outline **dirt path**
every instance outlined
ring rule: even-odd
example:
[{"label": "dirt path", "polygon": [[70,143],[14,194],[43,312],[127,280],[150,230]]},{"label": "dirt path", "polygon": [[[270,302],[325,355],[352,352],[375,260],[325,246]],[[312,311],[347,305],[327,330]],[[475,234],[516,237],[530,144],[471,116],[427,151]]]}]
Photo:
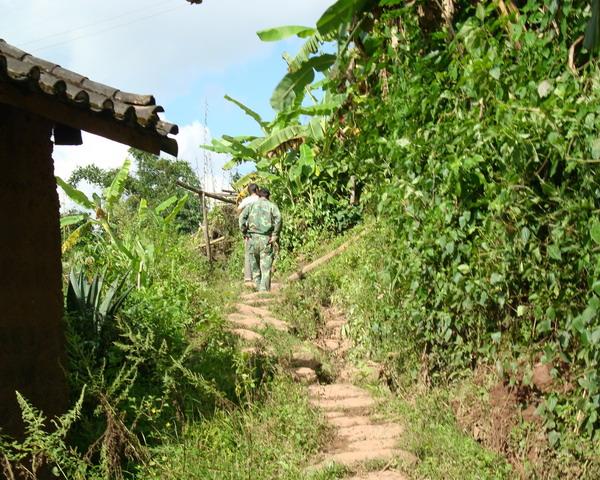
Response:
[{"label": "dirt path", "polygon": [[[370,392],[352,384],[356,372],[346,360],[346,354],[350,346],[340,332],[346,321],[342,316],[334,314],[327,320],[323,334],[316,343],[315,347],[326,353],[336,365],[337,377],[333,383],[319,383],[318,362],[304,351],[296,352],[289,363],[295,380],[307,384],[308,393],[311,403],[322,410],[329,423],[335,431],[335,436],[325,451],[321,451],[308,470],[315,471],[334,465],[344,465],[352,474],[343,478],[351,480],[405,480],[407,476],[389,467],[397,464],[410,465],[415,462],[415,456],[397,447],[403,432],[402,425],[385,421],[373,413],[378,402]],[[231,324],[231,331],[242,339],[246,351],[251,352],[255,349],[268,347],[261,332],[269,326],[286,333],[291,330],[289,325],[275,317],[268,307],[276,301],[280,285],[275,284],[271,294],[248,293],[242,296],[234,312],[227,317]]]}]

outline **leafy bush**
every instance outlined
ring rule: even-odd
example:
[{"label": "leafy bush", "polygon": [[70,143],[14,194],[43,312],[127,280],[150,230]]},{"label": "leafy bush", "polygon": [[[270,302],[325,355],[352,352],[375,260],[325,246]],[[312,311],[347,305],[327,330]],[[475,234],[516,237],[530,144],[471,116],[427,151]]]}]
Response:
[{"label": "leafy bush", "polygon": [[[597,288],[598,210],[595,150],[600,125],[596,117],[597,90],[591,86],[600,72],[593,62],[586,67],[584,78],[574,77],[558,59],[565,59],[574,24],[584,28],[579,8],[563,10],[570,20],[560,25],[560,38],[548,33],[531,35],[524,29],[543,29],[538,10],[527,4],[518,25],[506,27],[492,9],[478,6],[475,15],[458,24],[455,38],[448,44],[440,43],[426,55],[410,48],[422,42],[422,31],[412,10],[401,10],[404,32],[402,51],[389,49],[372,62],[385,62],[389,92],[387,101],[367,100],[354,117],[364,133],[356,139],[357,154],[364,158],[385,158],[389,163],[380,172],[385,186],[378,187],[379,211],[392,227],[395,239],[386,246],[388,253],[385,268],[390,302],[398,311],[385,323],[391,327],[390,336],[408,336],[414,340],[413,356],[423,355],[430,376],[436,377],[471,366],[483,358],[496,359],[498,350],[510,349],[512,357],[527,356],[533,363],[537,352],[554,367],[554,376],[577,383],[577,394],[561,398],[557,405],[573,405],[546,417],[552,443],[558,442],[562,429],[574,429],[591,439],[597,430],[600,393],[596,372],[600,353]],[[391,36],[391,22],[380,34]],[[518,42],[519,48],[505,48]]]}]

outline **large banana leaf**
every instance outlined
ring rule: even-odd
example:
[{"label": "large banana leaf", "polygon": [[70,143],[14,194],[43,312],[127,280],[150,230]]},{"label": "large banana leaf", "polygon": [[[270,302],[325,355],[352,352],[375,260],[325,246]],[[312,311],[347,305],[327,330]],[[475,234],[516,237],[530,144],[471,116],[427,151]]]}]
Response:
[{"label": "large banana leaf", "polygon": [[317,30],[321,35],[326,36],[336,33],[340,26],[350,21],[357,13],[361,12],[369,1],[370,0],[339,0],[328,8],[317,22]]},{"label": "large banana leaf", "polygon": [[258,37],[263,41],[267,42],[283,40],[292,36],[297,36],[301,38],[306,38],[316,33],[316,30],[312,28],[303,26],[282,26],[274,28],[267,29],[257,32]]},{"label": "large banana leaf", "polygon": [[243,176],[233,183],[232,185],[237,191],[242,190],[242,189],[247,187],[248,184],[252,182],[256,182],[258,176],[257,172],[253,171]]},{"label": "large banana leaf", "polygon": [[67,195],[70,199],[80,206],[88,209],[95,210],[96,208],[94,202],[87,197],[84,193],[72,186],[57,176],[56,181],[57,183]]},{"label": "large banana leaf", "polygon": [[308,145],[304,144],[300,148],[299,165],[300,163],[302,171],[303,178],[307,178],[314,173],[316,165],[315,157],[314,152]]},{"label": "large banana leaf", "polygon": [[298,110],[303,115],[313,116],[324,115],[328,115],[338,110],[345,100],[348,95],[336,95],[328,99],[327,98],[322,102],[318,104],[310,106],[302,107]]},{"label": "large banana leaf", "polygon": [[265,155],[287,142],[294,139],[305,138],[307,135],[307,130],[305,126],[301,125],[293,125],[279,130],[277,130],[262,140],[257,149],[259,154]]},{"label": "large banana leaf", "polygon": [[324,54],[311,58],[304,62],[298,69],[286,74],[276,88],[271,99],[271,105],[277,111],[282,111],[296,105],[300,105],[304,98],[305,90],[313,81],[315,77],[314,71],[322,72],[326,70],[334,64],[336,60],[336,56],[331,54]]},{"label": "large banana leaf", "polygon": [[166,226],[172,223],[175,218],[183,208],[187,202],[188,198],[189,198],[188,194],[185,194],[177,203],[171,212],[166,216],[164,221]]},{"label": "large banana leaf", "polygon": [[271,105],[275,111],[281,111],[292,106],[296,103],[300,104],[304,96],[304,89],[314,80],[315,76],[313,67],[305,63],[299,70],[287,74],[280,82],[275,89],[271,98]]},{"label": "large banana leaf", "polygon": [[[251,159],[256,157],[256,152],[251,148],[249,148],[252,142],[247,146],[245,145],[235,137],[223,136],[223,138],[217,139],[212,139],[212,145],[201,145],[200,147],[206,150],[212,151],[216,153],[224,153],[240,159],[245,157]],[[257,137],[248,137],[254,140]]]},{"label": "large banana leaf", "polygon": [[222,138],[231,142],[238,142],[243,143],[250,142],[254,140],[259,137],[252,135],[243,135],[237,136],[223,135]]},{"label": "large banana leaf", "polygon": [[232,158],[232,159],[225,163],[222,167],[222,169],[226,171],[230,170],[235,167],[241,163],[241,159],[236,158]]},{"label": "large banana leaf", "polygon": [[316,54],[319,50],[321,43],[322,45],[323,40],[322,36],[317,32],[315,34],[308,38],[306,42],[302,45],[296,56],[291,59],[289,57],[285,59],[288,63],[289,70],[292,72],[297,70],[301,68],[304,63],[309,60],[311,54]]},{"label": "large banana leaf", "polygon": [[[253,142],[259,137],[242,137],[242,140],[240,140],[236,137],[232,137],[227,135],[223,135],[222,139],[230,143],[230,153],[235,157],[249,159],[255,159],[257,156],[255,149],[252,148]],[[246,144],[249,139],[251,139],[250,143]]]},{"label": "large banana leaf", "polygon": [[211,145],[205,144],[200,145],[200,148],[217,153],[222,153],[231,154],[232,150],[231,143],[229,142],[225,142],[221,139],[217,139],[213,138],[211,141]]},{"label": "large banana leaf", "polygon": [[336,55],[330,54],[323,54],[318,56],[310,58],[306,63],[309,66],[313,68],[318,72],[322,72],[326,70],[332,66],[335,62],[337,58]]},{"label": "large banana leaf", "polygon": [[228,95],[225,95],[225,99],[233,103],[241,109],[258,123],[265,132],[267,127],[267,122],[265,122],[259,114],[245,105],[241,102],[233,98]]},{"label": "large banana leaf", "polygon": [[156,214],[160,214],[176,202],[177,202],[177,197],[175,194],[159,204],[154,210]]},{"label": "large banana leaf", "polygon": [[85,221],[89,219],[89,215],[87,214],[73,214],[75,215],[70,215],[64,216],[60,218],[60,227],[63,228],[67,226],[73,225],[83,221]]},{"label": "large banana leaf", "polygon": [[314,174],[316,165],[314,153],[308,145],[304,144],[300,147],[300,154],[295,163],[289,170],[290,180],[297,183],[300,185],[307,180]]},{"label": "large banana leaf", "polygon": [[138,209],[138,220],[140,223],[144,221],[148,215],[149,212],[148,203],[146,199],[142,198],[140,201]]},{"label": "large banana leaf", "polygon": [[127,158],[117,173],[111,184],[107,188],[104,193],[106,204],[105,210],[110,213],[112,211],[112,207],[118,202],[122,195],[125,187],[125,183],[129,175],[131,163],[131,159]]},{"label": "large banana leaf", "polygon": [[319,140],[324,138],[325,133],[325,129],[323,123],[323,117],[315,117],[304,127],[306,131],[306,136],[311,138],[315,140]]}]

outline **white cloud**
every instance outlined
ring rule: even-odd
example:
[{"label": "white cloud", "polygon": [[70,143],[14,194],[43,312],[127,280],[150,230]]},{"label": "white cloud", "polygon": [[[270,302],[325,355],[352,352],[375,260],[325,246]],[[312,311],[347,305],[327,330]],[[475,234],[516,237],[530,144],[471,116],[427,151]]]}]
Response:
[{"label": "white cloud", "polygon": [[[188,161],[197,174],[203,186],[209,191],[219,192],[230,185],[230,173],[222,170],[223,165],[228,161],[228,156],[200,150],[200,144],[210,143],[212,137],[209,130],[199,122],[195,120],[192,124],[181,127],[177,139],[179,147],[179,158]],[[83,146],[54,146],[55,175],[67,180],[74,170],[78,167],[94,164],[103,169],[115,168],[121,166],[126,158],[129,147],[83,131]],[[90,194],[94,190],[88,185],[79,186],[85,193]],[[72,206],[66,199],[59,188],[61,202],[68,207]],[[164,155],[168,158],[174,157]]]},{"label": "white cloud", "polygon": [[[104,169],[116,168],[123,164],[126,157],[129,147],[86,132],[82,132],[83,141],[83,145],[79,146],[54,146],[54,150],[53,154],[55,175],[56,175],[67,181],[74,170],[78,167],[94,164]],[[66,210],[75,206],[66,196],[60,188],[58,188],[60,203]],[[89,184],[83,184],[78,187],[89,196],[96,189]]]},{"label": "white cloud", "polygon": [[55,146],[53,157],[55,161],[55,174],[66,180],[77,167],[83,166],[91,164],[95,164],[104,169],[115,168],[123,164],[129,147],[83,131],[83,145],[79,146]]},{"label": "white cloud", "polygon": [[219,192],[224,188],[228,188],[230,181],[230,173],[222,169],[225,164],[230,158],[226,155],[213,153],[200,148],[200,145],[210,143],[212,138],[209,129],[202,125],[198,120],[191,124],[181,127],[177,139],[179,147],[179,158],[188,161],[197,174],[202,184],[206,191]]},{"label": "white cloud", "polygon": [[258,30],[284,24],[312,24],[333,0],[205,0],[202,5],[191,6],[184,0],[103,0],[57,1],[33,0],[18,3],[13,0],[0,0],[0,9],[4,12],[0,21],[0,30],[7,41],[41,57],[56,61],[95,80],[138,93],[153,92],[163,104],[174,97],[187,92],[202,75],[213,72],[221,72],[269,54],[274,45],[261,42],[254,33]]}]

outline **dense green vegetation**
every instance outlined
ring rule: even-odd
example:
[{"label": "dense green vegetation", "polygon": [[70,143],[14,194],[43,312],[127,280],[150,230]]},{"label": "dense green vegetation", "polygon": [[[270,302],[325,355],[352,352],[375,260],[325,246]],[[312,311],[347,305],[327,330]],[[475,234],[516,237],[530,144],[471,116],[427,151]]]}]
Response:
[{"label": "dense green vegetation", "polygon": [[[175,190],[174,180],[179,180],[193,187],[199,187],[200,183],[190,164],[184,160],[170,160],[140,151],[132,148],[129,153],[136,171],[127,177],[124,184],[124,205],[134,211],[142,199],[146,200],[151,208],[155,208],[163,201],[171,196]],[[85,182],[91,186],[102,189],[107,188],[113,181],[120,169],[111,169],[105,170],[93,164],[76,168],[68,179],[69,184],[79,188],[81,183]],[[196,231],[201,221],[201,205],[199,199],[195,196],[190,196],[177,215],[179,230],[185,232],[192,233]]]},{"label": "dense green vegetation", "polygon": [[288,380],[277,380],[270,386],[265,398],[256,399],[245,408],[217,413],[211,420],[191,426],[182,432],[174,434],[171,441],[153,452],[154,458],[140,478],[150,479],[229,479],[264,478],[296,480],[303,477],[303,468],[307,458],[316,453],[321,445],[321,438],[326,432],[323,418],[309,407],[303,387],[294,385]]},{"label": "dense green vegetation", "polygon": [[[578,2],[447,2],[337,1],[313,27],[283,27],[258,33],[266,42],[295,35],[308,40],[297,56],[286,58],[290,69],[270,101],[278,114],[268,123],[243,106],[265,128],[263,137],[222,137],[211,148],[229,152],[235,159],[254,158],[259,173],[291,215],[290,249],[301,231],[307,239],[349,227],[359,212],[379,222],[370,248],[349,269],[360,273],[347,278],[347,300],[358,313],[349,332],[365,354],[392,358],[396,370],[434,385],[458,378],[482,363],[494,366],[499,378],[516,389],[524,405],[538,405],[549,447],[588,474],[598,469],[600,390],[598,371],[600,340],[598,271],[600,235],[597,170],[599,160],[598,63],[590,51],[598,41],[598,3]],[[552,386],[540,387],[533,379],[535,367],[548,364]]]},{"label": "dense green vegetation", "polygon": [[[4,457],[25,468],[28,456],[35,458],[33,470],[47,463],[64,478],[120,478],[130,475],[137,464],[147,464],[152,447],[163,442],[167,430],[180,427],[195,418],[210,417],[224,406],[240,404],[248,394],[242,386],[249,383],[261,385],[263,372],[246,366],[224,326],[221,314],[234,291],[230,287],[225,266],[212,269],[198,250],[193,237],[180,233],[189,226],[187,217],[178,215],[184,210],[187,197],[165,196],[159,187],[151,191],[151,184],[145,184],[150,200],[136,197],[133,192],[124,197],[125,187],[135,181],[129,177],[130,159],[115,173],[101,195],[94,194],[92,198],[59,179],[66,193],[85,210],[63,217],[64,234],[63,263],[65,274],[68,369],[72,398],[80,400],[61,422],[61,428],[53,433],[50,424],[23,400],[24,416],[28,426],[28,437],[24,443],[2,443]],[[177,177],[175,173],[170,178],[172,185]],[[134,151],[134,158],[140,161],[140,155]]]}]

